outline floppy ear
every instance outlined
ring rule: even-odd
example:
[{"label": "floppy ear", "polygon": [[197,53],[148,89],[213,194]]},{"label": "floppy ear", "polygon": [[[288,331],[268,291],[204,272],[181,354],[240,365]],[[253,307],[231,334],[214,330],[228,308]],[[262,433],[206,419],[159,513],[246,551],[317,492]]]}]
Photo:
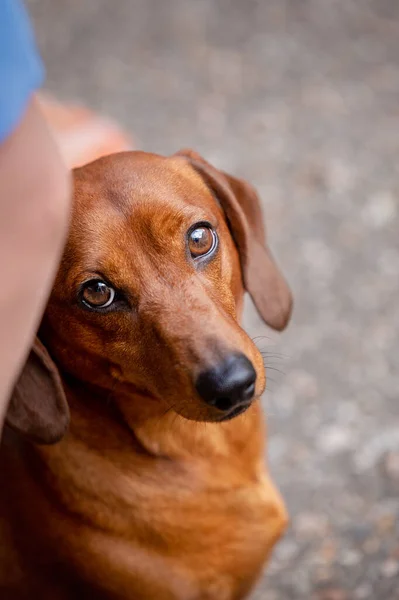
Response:
[{"label": "floppy ear", "polygon": [[265,235],[260,200],[254,188],[245,181],[238,179],[218,170],[208,163],[198,154],[192,150],[184,149],[176,154],[186,158],[216,196],[224,211],[234,240],[239,252],[244,284],[252,299],[260,315],[267,324],[278,331],[284,329],[288,322],[292,311],[292,296],[286,281],[277,266],[265,241]]},{"label": "floppy ear", "polygon": [[6,418],[6,424],[19,433],[36,443],[43,444],[52,444],[60,440],[66,432],[69,424],[69,410],[62,384],[57,368],[42,343],[36,338],[26,363],[13,391]]}]

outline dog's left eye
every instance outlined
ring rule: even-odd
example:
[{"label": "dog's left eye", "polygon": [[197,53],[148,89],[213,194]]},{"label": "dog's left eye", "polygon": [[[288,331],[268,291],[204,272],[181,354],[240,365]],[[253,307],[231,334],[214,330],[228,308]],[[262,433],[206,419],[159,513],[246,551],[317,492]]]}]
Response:
[{"label": "dog's left eye", "polygon": [[114,289],[101,280],[91,280],[84,284],[81,290],[81,300],[83,304],[90,308],[97,309],[105,308],[109,306],[113,303],[116,294]]},{"label": "dog's left eye", "polygon": [[215,249],[217,241],[216,233],[209,225],[199,224],[191,229],[188,235],[188,245],[192,258],[198,258],[210,254]]}]

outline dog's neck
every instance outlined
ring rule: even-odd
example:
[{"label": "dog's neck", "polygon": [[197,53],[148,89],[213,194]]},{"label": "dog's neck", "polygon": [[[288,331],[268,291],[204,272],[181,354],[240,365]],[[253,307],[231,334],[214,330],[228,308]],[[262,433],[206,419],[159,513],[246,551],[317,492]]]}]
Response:
[{"label": "dog's neck", "polygon": [[121,522],[121,532],[130,526],[133,507],[142,505],[144,498],[160,494],[166,498],[175,497],[176,489],[187,490],[191,494],[198,490],[224,494],[247,485],[251,487],[265,481],[265,468],[263,452],[264,432],[260,406],[256,403],[244,414],[225,424],[197,423],[170,413],[160,418],[147,419],[137,424],[127,424],[112,404],[87,396],[86,389],[82,395],[76,390],[66,389],[71,411],[71,427],[63,440],[53,446],[28,446],[24,455],[26,478],[32,479],[32,486],[40,485],[45,498],[51,498],[65,514],[90,522],[96,528],[117,528]]},{"label": "dog's neck", "polygon": [[90,394],[85,386],[72,384],[68,387],[67,392],[72,414],[71,433],[95,448],[99,444],[102,451],[109,444],[113,447],[118,446],[123,453],[130,452],[147,455],[153,458],[176,460],[209,460],[234,461],[234,457],[251,462],[251,459],[262,455],[262,448],[264,444],[264,427],[262,411],[258,400],[243,415],[225,423],[211,423],[199,422],[186,419],[156,400],[132,395],[112,396],[95,388],[90,388]]},{"label": "dog's neck", "polygon": [[[222,539],[231,535],[231,514],[236,515],[238,525],[246,532],[251,514],[255,515],[254,536],[259,530],[258,518],[269,518],[271,507],[280,506],[281,500],[269,502],[276,494],[267,478],[263,457],[264,433],[260,407],[257,402],[243,415],[223,424],[201,423],[190,421],[172,413],[143,418],[138,422],[127,423],[114,403],[94,394],[89,395],[82,386],[65,386],[71,412],[71,427],[66,436],[55,446],[23,445],[20,453],[10,448],[8,455],[10,474],[20,473],[13,480],[14,498],[29,498],[35,507],[35,519],[29,525],[32,539],[43,539],[45,549],[48,543],[45,522],[49,531],[57,531],[67,560],[74,564],[78,556],[78,573],[89,565],[89,581],[97,582],[98,570],[103,569],[111,580],[115,569],[122,571],[126,582],[142,563],[131,565],[131,556],[140,556],[141,546],[137,542],[137,529],[151,532],[144,549],[151,558],[149,569],[157,557],[150,540],[174,535],[175,527],[184,537],[183,545],[190,547],[190,536],[173,521],[169,523],[169,506],[177,514],[189,514],[200,546],[208,533],[200,528],[206,511],[211,511],[211,522],[216,523]],[[267,539],[276,535],[275,529],[266,526],[262,528]],[[235,509],[225,519],[225,506]],[[245,557],[252,548],[251,540],[245,552]],[[29,548],[20,548],[21,555],[29,552]],[[199,505],[198,522],[196,512],[191,508]],[[131,403],[143,401],[132,396]],[[25,516],[32,514],[29,507]],[[282,519],[278,517],[279,531]],[[151,508],[146,507],[149,499]]]},{"label": "dog's neck", "polygon": [[[25,516],[35,515],[34,521],[29,522],[30,539],[43,540],[43,551],[53,553],[52,541],[48,542],[48,532],[56,531],[54,551],[61,545],[62,554],[67,564],[76,565],[76,571],[72,571],[78,582],[83,571],[85,580],[95,588],[99,571],[104,571],[103,581],[113,583],[114,572],[121,573],[123,588],[142,568],[145,582],[152,571],[168,564],[158,558],[157,546],[152,540],[178,539],[179,561],[184,565],[185,547],[197,556],[196,544],[202,548],[212,531],[214,540],[229,543],[231,531],[237,531],[237,540],[245,540],[242,553],[245,558],[254,551],[256,565],[264,560],[266,550],[283,526],[281,501],[268,480],[263,458],[264,433],[260,407],[257,402],[243,415],[223,424],[196,423],[170,413],[163,416],[127,425],[112,403],[87,394],[87,389],[66,389],[71,411],[71,427],[66,436],[55,446],[24,446],[21,453],[12,451],[8,454],[10,473],[19,475],[13,479],[14,498],[29,498],[34,511],[27,505]],[[179,517],[171,519],[172,515],[189,515],[193,533],[180,525]],[[137,542],[140,530],[149,532],[144,544]],[[219,581],[224,568],[223,563],[215,568],[215,578]],[[22,556],[29,555],[30,548],[19,548]],[[202,526],[208,517],[215,527]],[[185,598],[185,591],[174,594],[174,598]],[[259,535],[264,536],[263,545],[258,542]],[[182,576],[183,591],[186,579]]]}]

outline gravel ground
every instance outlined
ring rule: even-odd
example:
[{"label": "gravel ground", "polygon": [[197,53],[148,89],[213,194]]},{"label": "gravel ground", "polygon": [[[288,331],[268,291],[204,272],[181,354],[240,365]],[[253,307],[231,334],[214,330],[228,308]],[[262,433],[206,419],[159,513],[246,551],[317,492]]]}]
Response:
[{"label": "gravel ground", "polygon": [[265,337],[260,345],[269,352],[269,387],[264,400],[269,419],[269,453],[272,471],[287,501],[292,518],[292,528],[277,549],[266,576],[255,593],[257,600],[395,600],[399,598],[399,369],[399,180],[398,176],[399,128],[399,4],[393,0],[156,0],[30,0],[48,70],[48,87],[64,99],[81,99],[115,117],[133,133],[138,147],[168,154],[182,146],[193,146],[217,165],[250,179],[262,193],[272,246],[292,285],[297,305],[290,329],[279,337],[265,328],[249,305],[246,321],[250,331]]}]

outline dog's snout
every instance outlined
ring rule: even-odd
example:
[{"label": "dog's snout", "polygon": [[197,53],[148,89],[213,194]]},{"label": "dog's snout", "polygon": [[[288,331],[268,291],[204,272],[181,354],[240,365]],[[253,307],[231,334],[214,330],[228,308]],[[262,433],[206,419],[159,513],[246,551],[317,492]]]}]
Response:
[{"label": "dog's snout", "polygon": [[217,365],[201,373],[198,377],[196,383],[196,390],[203,400],[209,405],[221,411],[227,417],[235,416],[241,412],[248,406],[254,395],[255,389],[256,373],[252,364],[244,354],[231,354]]}]

